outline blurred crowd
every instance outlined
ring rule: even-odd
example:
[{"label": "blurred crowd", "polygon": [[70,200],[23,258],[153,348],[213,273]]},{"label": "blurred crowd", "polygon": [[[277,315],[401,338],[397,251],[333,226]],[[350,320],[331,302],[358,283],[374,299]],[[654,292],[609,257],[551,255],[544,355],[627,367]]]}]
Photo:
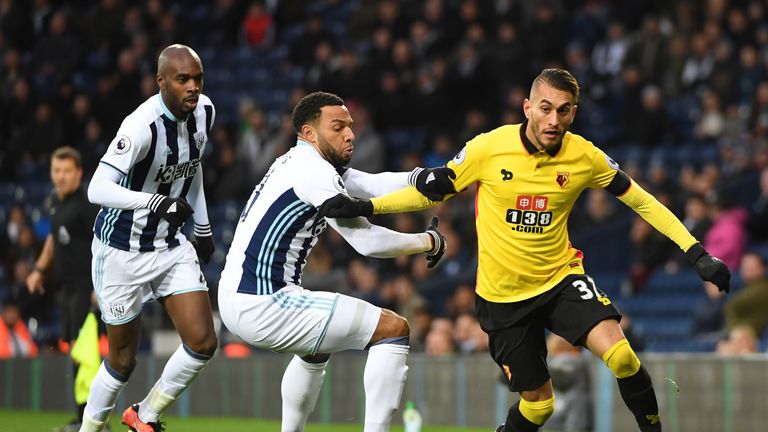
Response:
[{"label": "blurred crowd", "polygon": [[[492,0],[331,0],[101,1],[0,0],[0,185],[3,189],[1,234],[3,266],[0,301],[28,323],[38,342],[48,344],[55,333],[55,299],[28,296],[23,285],[47,231],[43,199],[30,203],[30,191],[48,184],[48,156],[57,147],[69,144],[82,152],[87,180],[124,117],[156,91],[155,66],[158,51],[172,42],[186,43],[200,52],[207,77],[206,89],[219,111],[205,161],[206,191],[211,208],[233,203],[238,208],[275,158],[296,143],[289,116],[293,106],[307,91],[326,90],[344,97],[355,123],[355,151],[351,166],[371,172],[442,165],[476,134],[523,119],[521,106],[532,80],[544,67],[557,66],[573,71],[583,89],[574,128],[622,164],[624,170],[677,214],[711,253],[722,258],[733,272],[745,271],[747,256],[763,257],[768,234],[768,1],[761,0]],[[487,339],[474,318],[475,236],[473,225],[474,192],[470,189],[428,213],[437,213],[450,246],[441,266],[428,272],[423,257],[376,260],[361,258],[330,229],[315,249],[304,280],[306,287],[346,292],[399,312],[411,322],[414,348],[436,355],[487,350]],[[673,244],[603,191],[588,191],[573,212],[570,228],[573,244],[587,251],[587,266],[594,272],[622,272],[628,275],[616,297],[642,295],[647,279],[656,271],[676,272],[688,265]],[[726,333],[743,324],[727,317],[742,310],[713,293],[697,309],[696,320],[713,322],[695,334]],[[422,231],[426,225],[426,213],[377,217],[375,221],[402,231]],[[213,220],[213,232],[219,236],[215,266],[221,267],[232,223]],[[749,323],[757,340],[763,334],[766,320]],[[768,298],[768,286],[762,285],[756,296]],[[743,275],[737,282],[750,288],[751,279]]]}]

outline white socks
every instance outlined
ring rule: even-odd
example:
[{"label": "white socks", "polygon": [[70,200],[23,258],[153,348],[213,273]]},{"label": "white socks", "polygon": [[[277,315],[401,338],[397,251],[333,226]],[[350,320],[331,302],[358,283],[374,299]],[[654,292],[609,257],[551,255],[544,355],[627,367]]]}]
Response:
[{"label": "white socks", "polygon": [[155,384],[147,396],[139,405],[139,419],[146,423],[158,421],[159,417],[176,399],[187,387],[207,364],[211,357],[192,352],[183,343],[174,353],[166,364],[160,378]]},{"label": "white socks", "polygon": [[407,374],[408,367],[406,362],[410,346],[384,343],[370,347],[364,373],[364,383],[366,404],[364,432],[384,432],[389,431],[392,415],[399,405]]},{"label": "white socks", "polygon": [[282,421],[281,432],[299,432],[303,431],[308,418],[314,408],[320,392],[324,379],[327,362],[319,363],[308,363],[295,354],[284,372],[281,386],[282,400]]},{"label": "white socks", "polygon": [[107,360],[104,360],[100,366],[98,371],[91,385],[91,388],[84,412],[83,421],[80,432],[97,432],[101,431],[113,408],[117,397],[127,381],[127,377],[123,377],[113,371],[107,369]]}]

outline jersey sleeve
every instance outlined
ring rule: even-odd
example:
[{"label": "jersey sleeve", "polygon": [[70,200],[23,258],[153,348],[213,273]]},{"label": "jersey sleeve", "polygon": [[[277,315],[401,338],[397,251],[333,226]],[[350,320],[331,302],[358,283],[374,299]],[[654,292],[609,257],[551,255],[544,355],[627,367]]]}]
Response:
[{"label": "jersey sleeve", "polygon": [[342,179],[350,195],[357,198],[370,198],[396,191],[408,186],[408,182],[409,172],[384,172],[376,174],[372,174],[354,169],[348,168],[342,175]]},{"label": "jersey sleeve", "polygon": [[297,197],[303,201],[315,207],[318,207],[327,200],[339,194],[349,195],[344,182],[339,174],[329,166],[321,169],[317,176],[301,176],[294,188]]},{"label": "jersey sleeve", "polygon": [[134,164],[145,156],[149,149],[152,137],[150,127],[145,124],[139,125],[137,120],[129,117],[122,124],[117,134],[110,143],[100,162],[111,167],[126,176]]},{"label": "jersey sleeve", "polygon": [[592,157],[593,172],[589,187],[594,188],[607,188],[619,171],[619,164],[616,162],[600,149],[592,145],[593,152]]},{"label": "jersey sleeve", "polygon": [[463,149],[456,154],[452,160],[448,162],[446,166],[454,171],[457,176],[453,182],[455,189],[460,192],[465,189],[473,183],[477,181],[480,168],[480,162],[483,157],[483,144],[484,134],[481,134],[466,143]]},{"label": "jersey sleeve", "polygon": [[[446,166],[455,172],[456,178],[453,182],[456,190],[460,192],[476,181],[478,177],[480,162],[483,156],[482,145],[483,136],[482,134],[469,141],[464,147]],[[418,192],[415,187],[411,186],[391,193],[371,199],[376,214],[417,211],[435,206],[441,203],[431,201]],[[446,195],[446,200],[454,195]]]},{"label": "jersey sleeve", "polygon": [[366,219],[362,217],[353,218],[327,219],[329,224],[333,228],[360,254],[378,258],[388,258],[425,252],[432,248],[432,239],[428,233],[402,233],[372,224]]},{"label": "jersey sleeve", "polygon": [[697,241],[690,233],[679,219],[668,209],[649,193],[632,180],[631,185],[625,193],[618,197],[622,202],[631,208],[656,229],[677,244],[681,250],[686,251]]}]

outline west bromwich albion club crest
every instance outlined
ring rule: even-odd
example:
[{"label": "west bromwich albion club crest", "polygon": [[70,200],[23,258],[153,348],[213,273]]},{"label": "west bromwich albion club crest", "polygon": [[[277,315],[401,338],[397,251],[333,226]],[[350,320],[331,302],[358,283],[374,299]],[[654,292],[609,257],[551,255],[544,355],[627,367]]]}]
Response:
[{"label": "west bromwich albion club crest", "polygon": [[204,132],[202,131],[198,131],[193,134],[193,138],[196,146],[201,152],[206,142],[206,136]]},{"label": "west bromwich albion club crest", "polygon": [[557,172],[557,175],[556,180],[562,190],[567,185],[569,181],[569,177],[570,173],[568,172]]}]

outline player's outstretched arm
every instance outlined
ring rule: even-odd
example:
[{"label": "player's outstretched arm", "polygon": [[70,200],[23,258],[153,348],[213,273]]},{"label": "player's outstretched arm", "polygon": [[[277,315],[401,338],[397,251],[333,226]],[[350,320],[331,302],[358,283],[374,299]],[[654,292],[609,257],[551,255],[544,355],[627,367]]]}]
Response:
[{"label": "player's outstretched arm", "polygon": [[444,252],[446,243],[444,237],[437,229],[436,221],[425,232],[409,234],[395,231],[376,225],[372,224],[363,217],[356,218],[329,219],[328,223],[360,254],[378,258],[390,258],[405,255],[424,253],[428,254],[428,263],[431,267],[437,264]]},{"label": "player's outstretched arm", "polygon": [[729,292],[730,272],[722,261],[706,252],[702,245],[695,239],[676,216],[657,200],[633,181],[631,181],[624,193],[618,197],[623,202],[634,209],[640,216],[673,241],[685,252],[688,259],[702,279],[714,283],[720,291]]},{"label": "player's outstretched arm", "polygon": [[343,171],[342,178],[350,195],[357,198],[368,199],[394,192],[409,186],[414,186],[423,195],[432,201],[442,201],[446,195],[456,193],[452,180],[456,178],[456,173],[451,169],[446,167],[426,168],[418,167],[410,172],[385,172],[372,174],[350,168]]}]

